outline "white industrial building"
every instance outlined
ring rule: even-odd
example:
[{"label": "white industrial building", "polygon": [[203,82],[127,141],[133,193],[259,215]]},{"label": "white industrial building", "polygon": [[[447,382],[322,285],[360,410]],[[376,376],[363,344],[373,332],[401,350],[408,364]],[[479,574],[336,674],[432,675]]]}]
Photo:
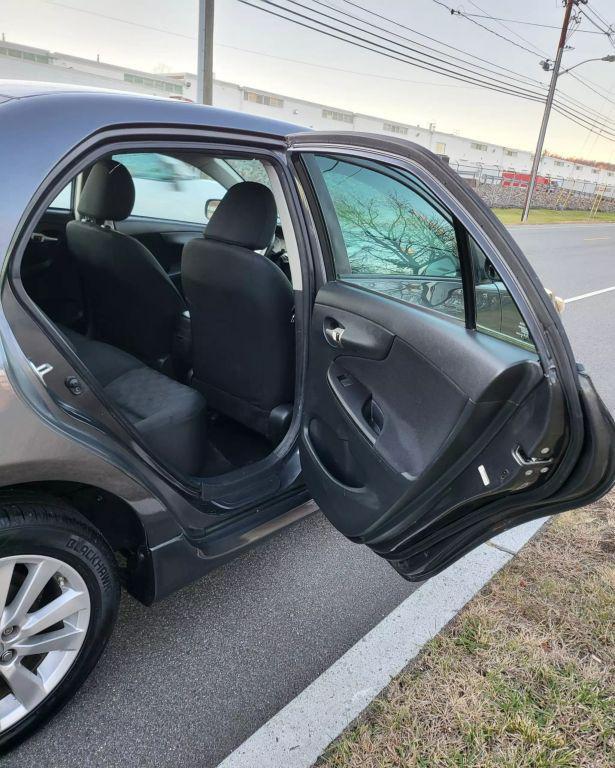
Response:
[{"label": "white industrial building", "polygon": [[[382,117],[361,114],[288,96],[223,81],[214,80],[213,101],[216,106],[267,116],[316,129],[365,131],[404,137],[449,158],[452,166],[464,175],[472,176],[479,168],[487,178],[491,169],[496,174],[503,170],[529,172],[534,154],[530,152],[438,131],[433,124],[427,127],[402,123]],[[193,100],[196,89],[196,75],[187,73],[169,74],[155,74],[1,40],[0,45],[0,78],[61,82],[123,90],[173,98]],[[539,175],[560,179],[561,185],[591,193],[602,187],[615,185],[615,172],[545,156],[541,161]]]}]

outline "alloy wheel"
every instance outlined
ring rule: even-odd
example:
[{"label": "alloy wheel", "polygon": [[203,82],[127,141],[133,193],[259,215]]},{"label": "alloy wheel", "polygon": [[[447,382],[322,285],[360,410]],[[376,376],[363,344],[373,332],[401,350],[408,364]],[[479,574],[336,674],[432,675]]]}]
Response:
[{"label": "alloy wheel", "polygon": [[91,604],[89,592],[84,580],[76,570],[65,562],[48,556],[38,555],[20,555],[0,558],[0,734],[34,710],[63,679],[76,659],[85,639],[90,620]]}]

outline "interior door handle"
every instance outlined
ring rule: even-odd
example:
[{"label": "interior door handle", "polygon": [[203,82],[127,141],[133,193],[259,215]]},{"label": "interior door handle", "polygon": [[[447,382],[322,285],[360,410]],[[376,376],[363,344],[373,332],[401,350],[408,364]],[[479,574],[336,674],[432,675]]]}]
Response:
[{"label": "interior door handle", "polygon": [[331,328],[325,328],[325,335],[329,342],[334,346],[341,347],[342,338],[344,334],[345,329],[339,326]]}]

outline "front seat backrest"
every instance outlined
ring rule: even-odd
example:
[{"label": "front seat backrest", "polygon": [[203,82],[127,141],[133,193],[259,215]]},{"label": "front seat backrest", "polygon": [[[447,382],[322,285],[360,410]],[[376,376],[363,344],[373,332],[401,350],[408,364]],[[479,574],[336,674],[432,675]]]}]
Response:
[{"label": "front seat backrest", "polygon": [[110,344],[131,353],[153,367],[163,367],[170,356],[176,324],[185,307],[183,299],[162,267],[150,251],[136,239],[117,231],[105,223],[124,220],[131,214],[135,197],[133,181],[125,165],[110,159],[95,163],[88,175],[78,205],[81,220],[70,222],[66,230],[68,247],[76,259],[82,278],[88,313],[89,333],[93,338]]},{"label": "front seat backrest", "polygon": [[184,248],[182,258],[182,284],[191,315],[193,354],[193,385],[204,393],[210,406],[263,434],[269,434],[269,414],[276,407],[292,403],[294,375],[294,336],[292,287],[283,272],[270,259],[254,251],[267,248],[273,240],[277,220],[275,200],[270,190],[260,183],[241,182],[230,188],[211,217],[203,237],[189,241]]}]

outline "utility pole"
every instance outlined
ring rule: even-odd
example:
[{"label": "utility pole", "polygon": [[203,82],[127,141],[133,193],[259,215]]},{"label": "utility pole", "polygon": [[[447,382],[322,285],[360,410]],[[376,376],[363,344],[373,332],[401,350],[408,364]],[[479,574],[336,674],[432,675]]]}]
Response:
[{"label": "utility pole", "polygon": [[523,211],[521,221],[526,223],[528,216],[532,198],[536,183],[536,178],[541,159],[546,132],[554,97],[568,30],[572,9],[577,0],[567,0],[562,28],[552,73],[552,75],[536,149],[535,153]]},{"label": "utility pole", "polygon": [[214,0],[199,0],[198,39],[197,89],[196,102],[211,105],[213,100],[213,44],[214,22]]}]

